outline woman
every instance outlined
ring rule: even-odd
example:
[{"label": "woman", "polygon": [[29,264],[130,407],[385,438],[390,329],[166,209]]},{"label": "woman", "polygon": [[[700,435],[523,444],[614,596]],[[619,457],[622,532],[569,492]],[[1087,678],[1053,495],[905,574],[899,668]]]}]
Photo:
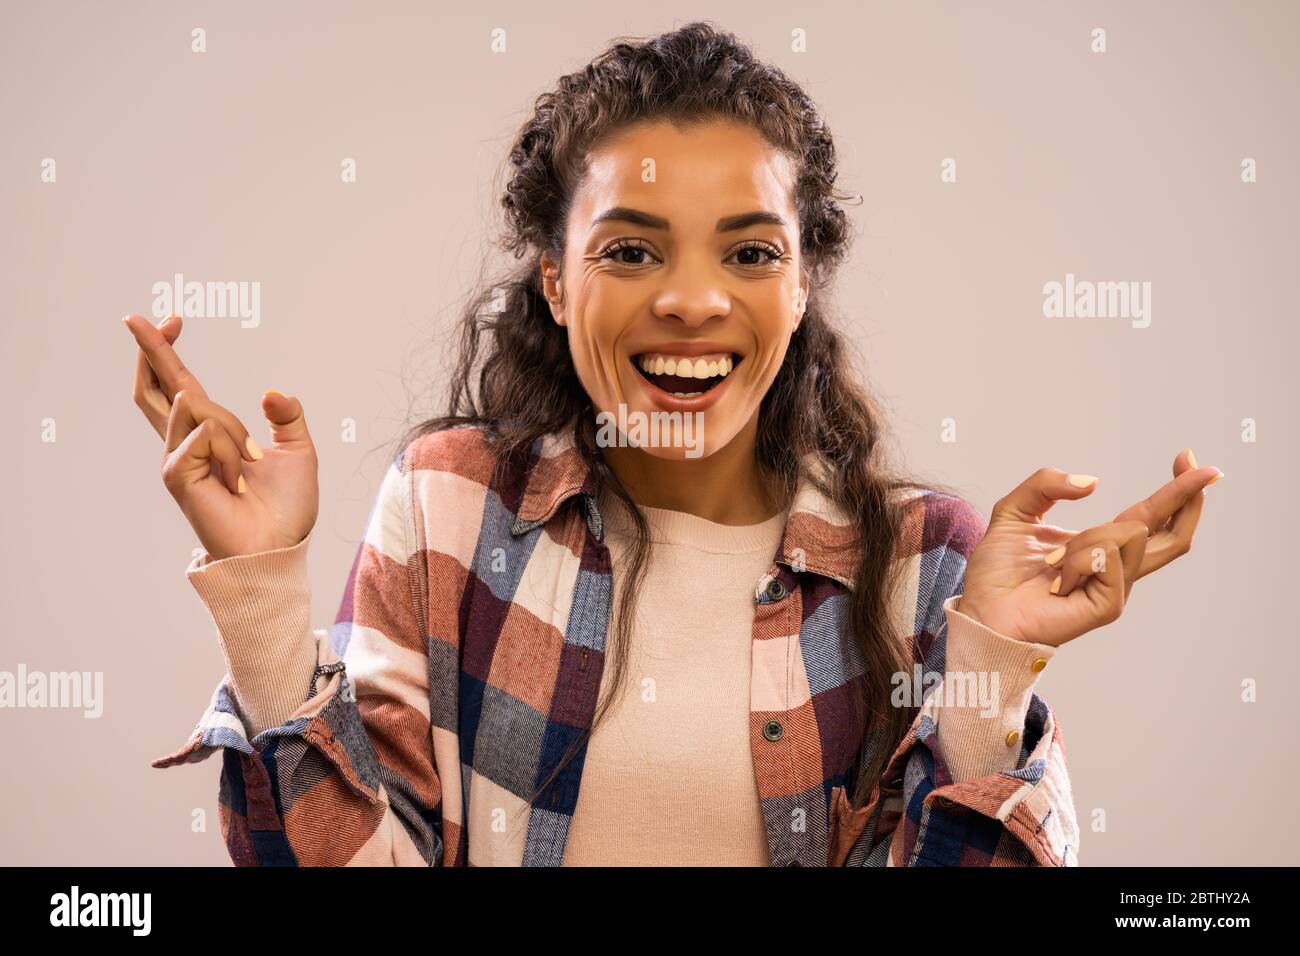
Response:
[{"label": "woman", "polygon": [[1079,836],[1056,715],[1031,688],[1060,645],[1119,617],[1133,582],[1187,551],[1215,470],[1179,453],[1172,481],[1110,522],[1076,534],[1042,522],[1052,503],[1090,495],[1097,480],[1042,467],[995,504],[989,524],[961,497],[891,475],[880,458],[881,419],[854,380],[822,301],[849,242],[830,134],[805,93],[731,36],[698,22],[641,44],[619,43],[541,98],[510,152],[513,174],[503,200],[519,270],[483,290],[467,309],[448,413],[403,435],[371,514],[331,635],[310,631],[305,557],[317,511],[316,456],[300,401],[270,390],[261,399],[272,442],[264,454],[237,417],[211,400],[174,351],[182,320],[125,319],[139,346],[135,400],[166,442],[162,477],[207,550],[186,571],[215,619],[230,670],[188,743],[155,766],[202,759],[222,747],[221,827],[236,864],[550,865],[699,863],[776,865],[1075,864]]}]

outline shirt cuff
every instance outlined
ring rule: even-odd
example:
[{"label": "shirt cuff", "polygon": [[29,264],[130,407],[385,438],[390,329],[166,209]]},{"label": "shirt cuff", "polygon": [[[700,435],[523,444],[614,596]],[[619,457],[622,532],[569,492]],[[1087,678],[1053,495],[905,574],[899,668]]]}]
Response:
[{"label": "shirt cuff", "polygon": [[204,550],[193,558],[184,573],[202,600],[215,624],[232,682],[232,688],[247,725],[250,739],[268,728],[281,724],[307,700],[317,660],[316,640],[309,622],[311,616],[307,556],[311,533],[295,546],[217,559]]},{"label": "shirt cuff", "polygon": [[1059,650],[1054,646],[1007,637],[955,609],[961,595],[953,595],[943,603],[947,626],[944,685],[952,685],[937,709],[942,751],[954,783],[1018,767],[1027,710],[1038,677]]}]

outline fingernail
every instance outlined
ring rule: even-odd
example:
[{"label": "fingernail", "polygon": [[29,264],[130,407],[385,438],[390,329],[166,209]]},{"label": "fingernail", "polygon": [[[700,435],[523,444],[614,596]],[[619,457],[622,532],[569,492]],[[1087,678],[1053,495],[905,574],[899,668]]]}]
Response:
[{"label": "fingernail", "polygon": [[274,389],[268,389],[264,394],[264,398],[269,395],[273,395],[282,398],[287,398],[282,392]]},{"label": "fingernail", "polygon": [[1191,449],[1187,448],[1186,450],[1189,464],[1192,469],[1196,469],[1198,466],[1194,455]]},{"label": "fingernail", "polygon": [[1214,483],[1224,477],[1224,473],[1216,467],[1218,474],[1209,481],[1206,486]]},{"label": "fingernail", "polygon": [[1050,593],[1057,594],[1061,584],[1062,576],[1058,575],[1053,582],[1050,588]]},{"label": "fingernail", "polygon": [[1050,564],[1054,564],[1062,558],[1066,552],[1066,548],[1061,546],[1046,556],[1045,559],[1046,563]]},{"label": "fingernail", "polygon": [[238,488],[238,492],[242,494],[246,492],[247,488],[246,482],[242,473],[238,478],[237,486]]},{"label": "fingernail", "polygon": [[130,316],[128,315],[122,317],[123,324],[129,328],[129,320]]},{"label": "fingernail", "polygon": [[264,456],[264,454],[251,435],[246,436],[246,446],[251,457],[255,460],[261,460]]},{"label": "fingernail", "polygon": [[1097,477],[1092,475],[1078,474],[1069,474],[1068,479],[1069,483],[1077,487],[1088,487],[1096,481]]}]

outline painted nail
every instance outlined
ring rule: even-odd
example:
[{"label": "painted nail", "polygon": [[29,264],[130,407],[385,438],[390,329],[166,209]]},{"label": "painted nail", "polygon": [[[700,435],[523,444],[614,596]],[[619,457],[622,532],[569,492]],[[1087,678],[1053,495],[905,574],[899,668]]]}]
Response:
[{"label": "painted nail", "polygon": [[1058,575],[1053,582],[1050,588],[1050,593],[1057,594],[1061,584],[1062,576]]},{"label": "painted nail", "polygon": [[1062,558],[1066,552],[1066,548],[1062,546],[1045,556],[1045,562],[1049,564],[1054,564]]},{"label": "painted nail", "polygon": [[1092,475],[1078,474],[1069,474],[1068,479],[1069,483],[1077,487],[1088,487],[1096,481],[1097,477]]},{"label": "painted nail", "polygon": [[1186,449],[1189,464],[1190,468],[1195,469],[1198,467],[1195,457],[1191,449]]},{"label": "painted nail", "polygon": [[237,486],[238,488],[238,492],[242,494],[246,492],[247,488],[246,482],[242,473],[238,478]]},{"label": "painted nail", "polygon": [[246,438],[246,446],[251,457],[255,460],[261,460],[264,456],[263,452],[250,434]]}]

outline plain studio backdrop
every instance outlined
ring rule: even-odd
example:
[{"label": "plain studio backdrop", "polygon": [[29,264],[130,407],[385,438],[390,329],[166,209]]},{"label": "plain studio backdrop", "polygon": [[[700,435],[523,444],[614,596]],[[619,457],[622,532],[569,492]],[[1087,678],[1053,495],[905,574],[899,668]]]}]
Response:
[{"label": "plain studio backdrop", "polygon": [[[495,235],[503,158],[534,97],[621,36],[649,36],[701,18],[736,33],[808,89],[835,133],[857,241],[833,301],[870,382],[888,404],[899,453],[916,474],[951,483],[982,512],[1042,464],[1101,476],[1092,498],[1056,506],[1047,520],[1078,530],[1104,521],[1166,481],[1182,447],[1226,473],[1211,489],[1192,553],[1137,584],[1121,620],[1067,644],[1038,682],[1063,728],[1081,832],[1080,864],[1282,864],[1296,861],[1297,632],[1288,610],[1294,501],[1297,315],[1297,7],[1293,3],[746,3],[436,5],[423,3],[5,3],[0,32],[0,273],[7,319],[1,327],[5,594],[0,671],[103,673],[103,715],[86,719],[78,709],[0,709],[0,763],[5,769],[0,861],[17,864],[228,864],[216,814],[219,759],[161,772],[149,761],[182,745],[225,670],[214,628],[183,572],[198,541],[160,481],[161,443],[130,399],[136,348],[119,317],[152,312],[155,282],[257,282],[258,319],[189,318],[178,348],[211,394],[267,441],[257,400],[267,387],[301,397],[321,455],[322,504],[310,559],[315,627],[332,623],[389,447],[403,425],[440,408],[452,325]],[[1045,284],[1072,281],[1150,283],[1150,320],[1044,316]]]}]

